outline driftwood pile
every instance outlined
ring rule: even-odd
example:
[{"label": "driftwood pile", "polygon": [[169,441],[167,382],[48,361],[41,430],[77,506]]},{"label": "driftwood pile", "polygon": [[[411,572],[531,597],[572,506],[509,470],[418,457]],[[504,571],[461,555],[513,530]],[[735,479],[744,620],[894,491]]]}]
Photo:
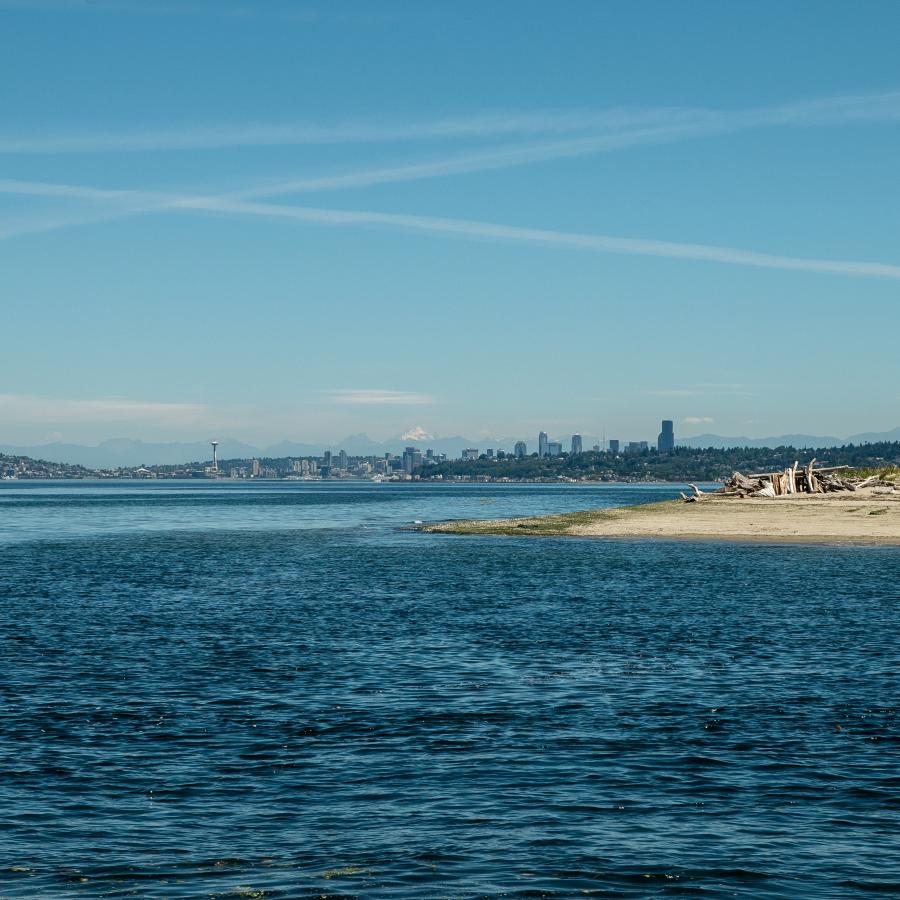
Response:
[{"label": "driftwood pile", "polygon": [[722,488],[714,492],[704,492],[695,485],[689,484],[694,494],[690,495],[680,492],[684,502],[695,502],[716,497],[731,497],[742,498],[749,497],[770,498],[793,494],[818,494],[843,491],[855,491],[865,487],[895,487],[892,482],[883,480],[877,475],[863,479],[852,475],[852,467],[848,465],[816,469],[814,459],[801,469],[798,462],[780,472],[751,474],[747,476],[735,471]]}]

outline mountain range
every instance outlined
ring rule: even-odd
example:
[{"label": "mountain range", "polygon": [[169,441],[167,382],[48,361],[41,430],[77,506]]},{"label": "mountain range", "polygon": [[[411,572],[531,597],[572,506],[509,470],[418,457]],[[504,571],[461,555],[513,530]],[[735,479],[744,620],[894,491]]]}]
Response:
[{"label": "mountain range", "polygon": [[[108,439],[96,446],[58,442],[29,446],[0,445],[0,453],[86,466],[92,468],[110,468],[157,464],[168,465],[207,461],[212,457],[208,441],[155,443],[125,438]],[[309,443],[285,441],[263,448],[232,439],[222,439],[217,453],[222,460],[233,459],[320,456],[328,449],[337,452],[342,449],[350,455],[381,455],[388,452],[396,454],[411,445],[456,457],[467,447],[490,447],[510,449],[518,438],[483,438],[479,440],[457,436],[443,438],[434,436],[417,427],[404,434],[381,442],[361,432],[332,443]],[[844,437],[791,434],[759,438],[731,437],[708,433],[690,437],[677,437],[678,445],[696,448],[768,447],[791,446],[802,448],[815,448],[886,441],[900,441],[900,426],[888,432],[867,432]],[[583,439],[586,449],[600,440],[586,434]],[[536,436],[527,440],[530,453],[536,449]]]},{"label": "mountain range", "polygon": [[[86,466],[90,468],[112,468],[145,465],[175,465],[193,462],[202,462],[211,460],[211,447],[209,441],[156,443],[124,438],[105,440],[97,446],[58,442],[27,446],[0,444],[0,453]],[[397,454],[410,445],[429,448],[452,457],[459,456],[464,448],[480,446],[463,437],[401,436],[380,442],[364,434],[356,434],[332,443],[310,443],[285,441],[266,447],[253,446],[235,439],[225,438],[219,442],[218,455],[220,460],[234,459],[320,456],[327,450],[337,452],[343,448],[350,456]],[[481,446],[490,446],[491,442],[486,443],[482,439]],[[498,440],[492,444],[499,447]]]},{"label": "mountain range", "polygon": [[720,449],[739,447],[749,447],[754,448],[788,446],[800,448],[822,448],[853,444],[900,441],[900,426],[888,432],[870,432],[855,434],[845,438],[840,437],[803,434],[789,434],[759,438],[739,437],[728,437],[709,433],[691,437],[677,439],[678,445],[696,448],[714,447]]}]

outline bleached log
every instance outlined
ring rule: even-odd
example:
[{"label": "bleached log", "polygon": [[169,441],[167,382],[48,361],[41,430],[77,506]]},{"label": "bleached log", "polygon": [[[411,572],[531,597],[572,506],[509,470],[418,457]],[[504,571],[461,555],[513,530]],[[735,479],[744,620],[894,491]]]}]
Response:
[{"label": "bleached log", "polygon": [[813,474],[813,467],[816,461],[814,457],[805,468],[805,472],[807,487],[807,491],[812,494],[817,492],[815,476]]},{"label": "bleached log", "polygon": [[[850,465],[839,465],[841,466],[825,467],[815,469],[815,474],[828,473],[855,468]],[[744,477],[752,479],[767,478],[771,478],[771,473],[754,473]],[[805,473],[807,466],[802,470],[801,474]]]},{"label": "bleached log", "polygon": [[768,482],[760,489],[754,492],[752,496],[772,498],[776,497],[775,491],[771,482]]}]

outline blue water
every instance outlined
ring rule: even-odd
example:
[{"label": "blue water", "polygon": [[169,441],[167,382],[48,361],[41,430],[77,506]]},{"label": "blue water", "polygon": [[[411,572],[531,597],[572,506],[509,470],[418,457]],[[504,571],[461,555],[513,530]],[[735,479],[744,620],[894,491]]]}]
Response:
[{"label": "blue water", "polygon": [[881,548],[426,535],[402,528],[415,520],[550,512],[670,497],[673,486],[466,486],[168,483],[21,483],[0,485],[0,897],[649,897],[874,897],[900,893],[900,551]]}]

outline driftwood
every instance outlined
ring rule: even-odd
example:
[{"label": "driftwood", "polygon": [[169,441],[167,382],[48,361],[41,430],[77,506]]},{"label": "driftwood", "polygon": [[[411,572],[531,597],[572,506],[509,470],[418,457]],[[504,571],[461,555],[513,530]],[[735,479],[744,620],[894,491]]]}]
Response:
[{"label": "driftwood", "polygon": [[769,498],[797,494],[814,494],[844,491],[854,491],[868,487],[882,487],[894,489],[894,484],[875,475],[864,479],[852,476],[852,467],[847,465],[815,468],[816,458],[801,468],[798,462],[780,472],[756,473],[750,475],[734,472],[729,480],[716,492],[704,492],[692,483],[688,485],[692,490],[691,496],[681,492],[682,500],[690,502],[726,497],[750,497]]}]

